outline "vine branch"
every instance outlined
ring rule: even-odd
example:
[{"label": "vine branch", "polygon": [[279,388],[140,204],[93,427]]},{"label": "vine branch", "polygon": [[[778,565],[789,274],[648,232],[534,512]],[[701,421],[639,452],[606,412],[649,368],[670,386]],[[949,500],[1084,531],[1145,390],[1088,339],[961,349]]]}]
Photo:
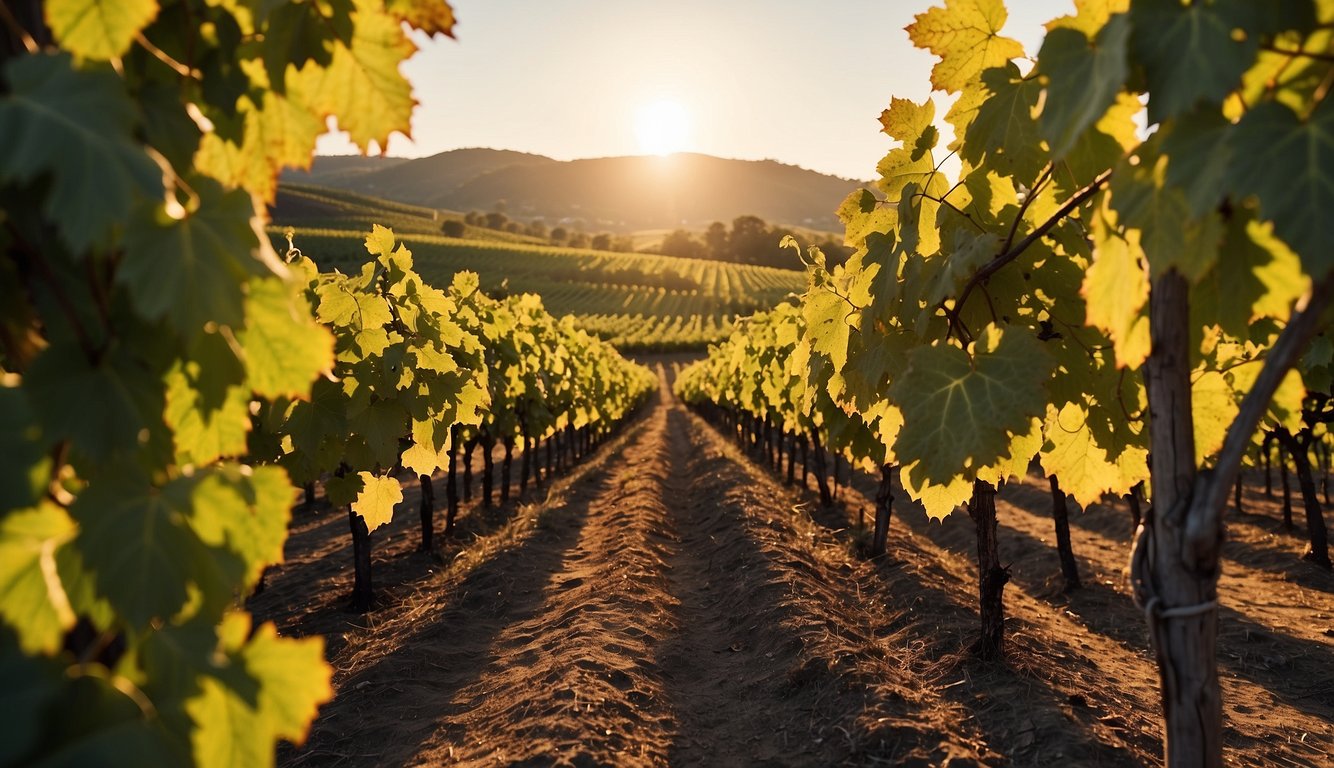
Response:
[{"label": "vine branch", "polygon": [[1047,220],[1018,243],[1007,249],[978,271],[965,285],[955,306],[960,308],[964,306],[971,293],[983,282],[1013,261],[1035,242],[1049,231],[1076,208],[1085,202],[1101,189],[1111,177],[1111,169],[1104,172],[1086,187],[1067,201],[1062,207]]}]

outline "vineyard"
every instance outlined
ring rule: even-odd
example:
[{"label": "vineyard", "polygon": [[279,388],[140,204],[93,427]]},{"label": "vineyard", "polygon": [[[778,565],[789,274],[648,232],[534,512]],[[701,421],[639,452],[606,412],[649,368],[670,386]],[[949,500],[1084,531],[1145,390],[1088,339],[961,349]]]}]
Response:
[{"label": "vineyard", "polygon": [[[453,9],[435,0],[354,3],[53,0],[7,3],[0,14],[0,423],[0,766],[612,765],[1327,766],[1334,754],[1334,590],[1325,515],[1331,480],[1334,151],[1334,4],[1078,0],[1075,14],[1052,20],[1036,52],[1001,34],[1008,14],[1000,0],[948,0],[915,16],[907,36],[936,58],[930,84],[954,101],[938,122],[934,103],[892,98],[880,121],[894,147],[839,209],[852,259],[838,266],[788,240],[804,272],[440,236],[424,224],[437,211],[297,188],[313,227],[271,227],[281,169],[307,165],[332,115],[364,153],[409,129],[415,97],[399,67],[423,35],[453,35]],[[621,351],[690,348],[709,341],[708,353],[622,356]]]},{"label": "vineyard", "polygon": [[[536,293],[555,315],[573,314],[581,327],[624,351],[665,351],[702,348],[730,336],[735,318],[770,307],[805,285],[800,273],[771,268],[641,254],[596,251],[527,244],[455,239],[418,233],[412,237],[418,267],[425,280],[437,286],[447,285],[458,270],[478,272],[482,288],[487,294]],[[367,259],[356,232],[343,229],[295,229],[296,238],[321,264],[352,270]],[[281,247],[282,235],[275,232],[272,237]]]}]

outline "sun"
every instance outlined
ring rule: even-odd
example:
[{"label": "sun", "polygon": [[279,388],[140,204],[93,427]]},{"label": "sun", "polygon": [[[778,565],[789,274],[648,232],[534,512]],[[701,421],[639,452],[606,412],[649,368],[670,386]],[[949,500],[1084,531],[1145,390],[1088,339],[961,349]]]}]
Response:
[{"label": "sun", "polygon": [[689,114],[680,103],[670,100],[658,100],[641,106],[637,112],[636,125],[636,134],[640,149],[643,153],[665,156],[687,149],[691,138],[691,126]]}]

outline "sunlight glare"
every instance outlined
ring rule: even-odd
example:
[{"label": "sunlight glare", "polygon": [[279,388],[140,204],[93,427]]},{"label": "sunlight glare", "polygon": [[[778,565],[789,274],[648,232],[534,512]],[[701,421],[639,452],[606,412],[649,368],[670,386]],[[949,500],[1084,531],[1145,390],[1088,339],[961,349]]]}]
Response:
[{"label": "sunlight glare", "polygon": [[640,149],[643,153],[665,156],[687,149],[689,144],[691,129],[689,115],[679,102],[668,100],[660,100],[640,106],[636,122],[636,133]]}]

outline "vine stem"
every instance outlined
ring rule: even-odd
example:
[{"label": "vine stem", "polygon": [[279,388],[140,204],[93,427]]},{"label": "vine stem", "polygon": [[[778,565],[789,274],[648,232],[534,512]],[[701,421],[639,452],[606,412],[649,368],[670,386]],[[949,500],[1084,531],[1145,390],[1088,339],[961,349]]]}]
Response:
[{"label": "vine stem", "polygon": [[1099,191],[1111,177],[1112,170],[1105,171],[1085,188],[1075,195],[1046,221],[1022,240],[999,255],[973,275],[963,289],[954,307],[962,308],[974,289],[983,282],[1013,261],[1035,242],[1078,207]]}]

